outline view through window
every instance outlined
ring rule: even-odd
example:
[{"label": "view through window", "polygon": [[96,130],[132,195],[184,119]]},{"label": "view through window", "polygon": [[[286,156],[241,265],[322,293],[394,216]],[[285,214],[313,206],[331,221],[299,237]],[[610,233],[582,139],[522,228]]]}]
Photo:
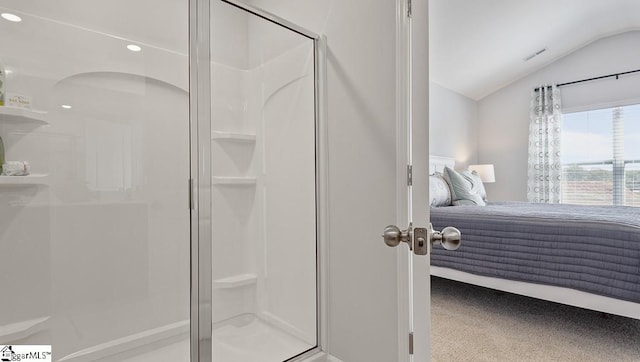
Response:
[{"label": "view through window", "polygon": [[562,196],[563,203],[594,205],[623,205],[640,207],[640,104],[563,114],[562,139],[562,157],[563,173]]}]

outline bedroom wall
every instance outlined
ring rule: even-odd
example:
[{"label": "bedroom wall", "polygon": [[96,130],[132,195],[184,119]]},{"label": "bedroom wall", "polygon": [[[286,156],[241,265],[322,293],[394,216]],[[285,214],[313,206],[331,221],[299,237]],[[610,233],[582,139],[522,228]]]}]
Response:
[{"label": "bedroom wall", "polygon": [[473,100],[433,82],[430,82],[430,118],[429,149],[430,155],[450,157],[456,157],[456,168],[464,168],[468,165],[476,163],[478,142],[477,137],[478,107],[477,102]]},{"label": "bedroom wall", "polygon": [[[638,69],[638,60],[640,56],[640,31],[632,31],[600,39],[552,63],[546,67],[478,101],[478,162],[483,163],[491,163],[495,164],[496,183],[488,184],[486,188],[492,201],[526,201],[529,98],[531,90],[539,84],[561,83],[615,73]],[[634,103],[640,100],[640,75],[626,75],[617,80],[615,78],[561,87],[563,111],[577,111],[589,106],[609,106]]]}]

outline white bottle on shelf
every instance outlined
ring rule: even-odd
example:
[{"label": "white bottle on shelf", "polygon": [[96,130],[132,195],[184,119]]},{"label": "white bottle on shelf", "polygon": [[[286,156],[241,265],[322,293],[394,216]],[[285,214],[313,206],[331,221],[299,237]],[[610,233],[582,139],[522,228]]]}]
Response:
[{"label": "white bottle on shelf", "polygon": [[5,69],[1,63],[0,64],[0,106],[5,106],[5,95],[6,91],[5,87],[6,79],[6,73]]},{"label": "white bottle on shelf", "polygon": [[3,172],[3,166],[5,159],[5,154],[3,141],[0,135],[0,176],[2,176]]}]

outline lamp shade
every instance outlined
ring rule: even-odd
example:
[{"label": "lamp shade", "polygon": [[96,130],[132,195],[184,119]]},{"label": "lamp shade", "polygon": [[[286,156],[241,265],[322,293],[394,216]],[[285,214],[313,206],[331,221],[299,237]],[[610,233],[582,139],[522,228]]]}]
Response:
[{"label": "lamp shade", "polygon": [[491,183],[495,182],[494,164],[479,164],[477,165],[470,165],[468,168],[470,172],[475,171],[479,176],[483,183]]}]

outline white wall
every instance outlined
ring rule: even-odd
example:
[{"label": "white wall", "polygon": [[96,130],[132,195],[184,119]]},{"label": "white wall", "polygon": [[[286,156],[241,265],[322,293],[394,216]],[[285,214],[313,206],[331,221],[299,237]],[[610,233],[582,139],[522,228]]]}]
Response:
[{"label": "white wall", "polygon": [[429,154],[437,156],[452,157],[456,158],[456,168],[462,169],[469,165],[477,162],[477,133],[478,111],[477,102],[437,84],[430,81],[429,98],[430,109],[429,122]]},{"label": "white wall", "polygon": [[[486,97],[478,102],[479,121],[478,128],[478,162],[495,164],[496,183],[487,185],[487,191],[493,201],[505,200],[526,201],[528,130],[530,94],[533,88],[541,84],[561,83],[615,73],[638,69],[638,61],[640,54],[640,32],[633,31],[598,40],[551,64],[543,69],[520,80]],[[563,111],[573,111],[583,109],[587,105],[608,105],[633,103],[640,100],[640,75],[629,75],[617,80],[615,78],[561,87]]]}]

